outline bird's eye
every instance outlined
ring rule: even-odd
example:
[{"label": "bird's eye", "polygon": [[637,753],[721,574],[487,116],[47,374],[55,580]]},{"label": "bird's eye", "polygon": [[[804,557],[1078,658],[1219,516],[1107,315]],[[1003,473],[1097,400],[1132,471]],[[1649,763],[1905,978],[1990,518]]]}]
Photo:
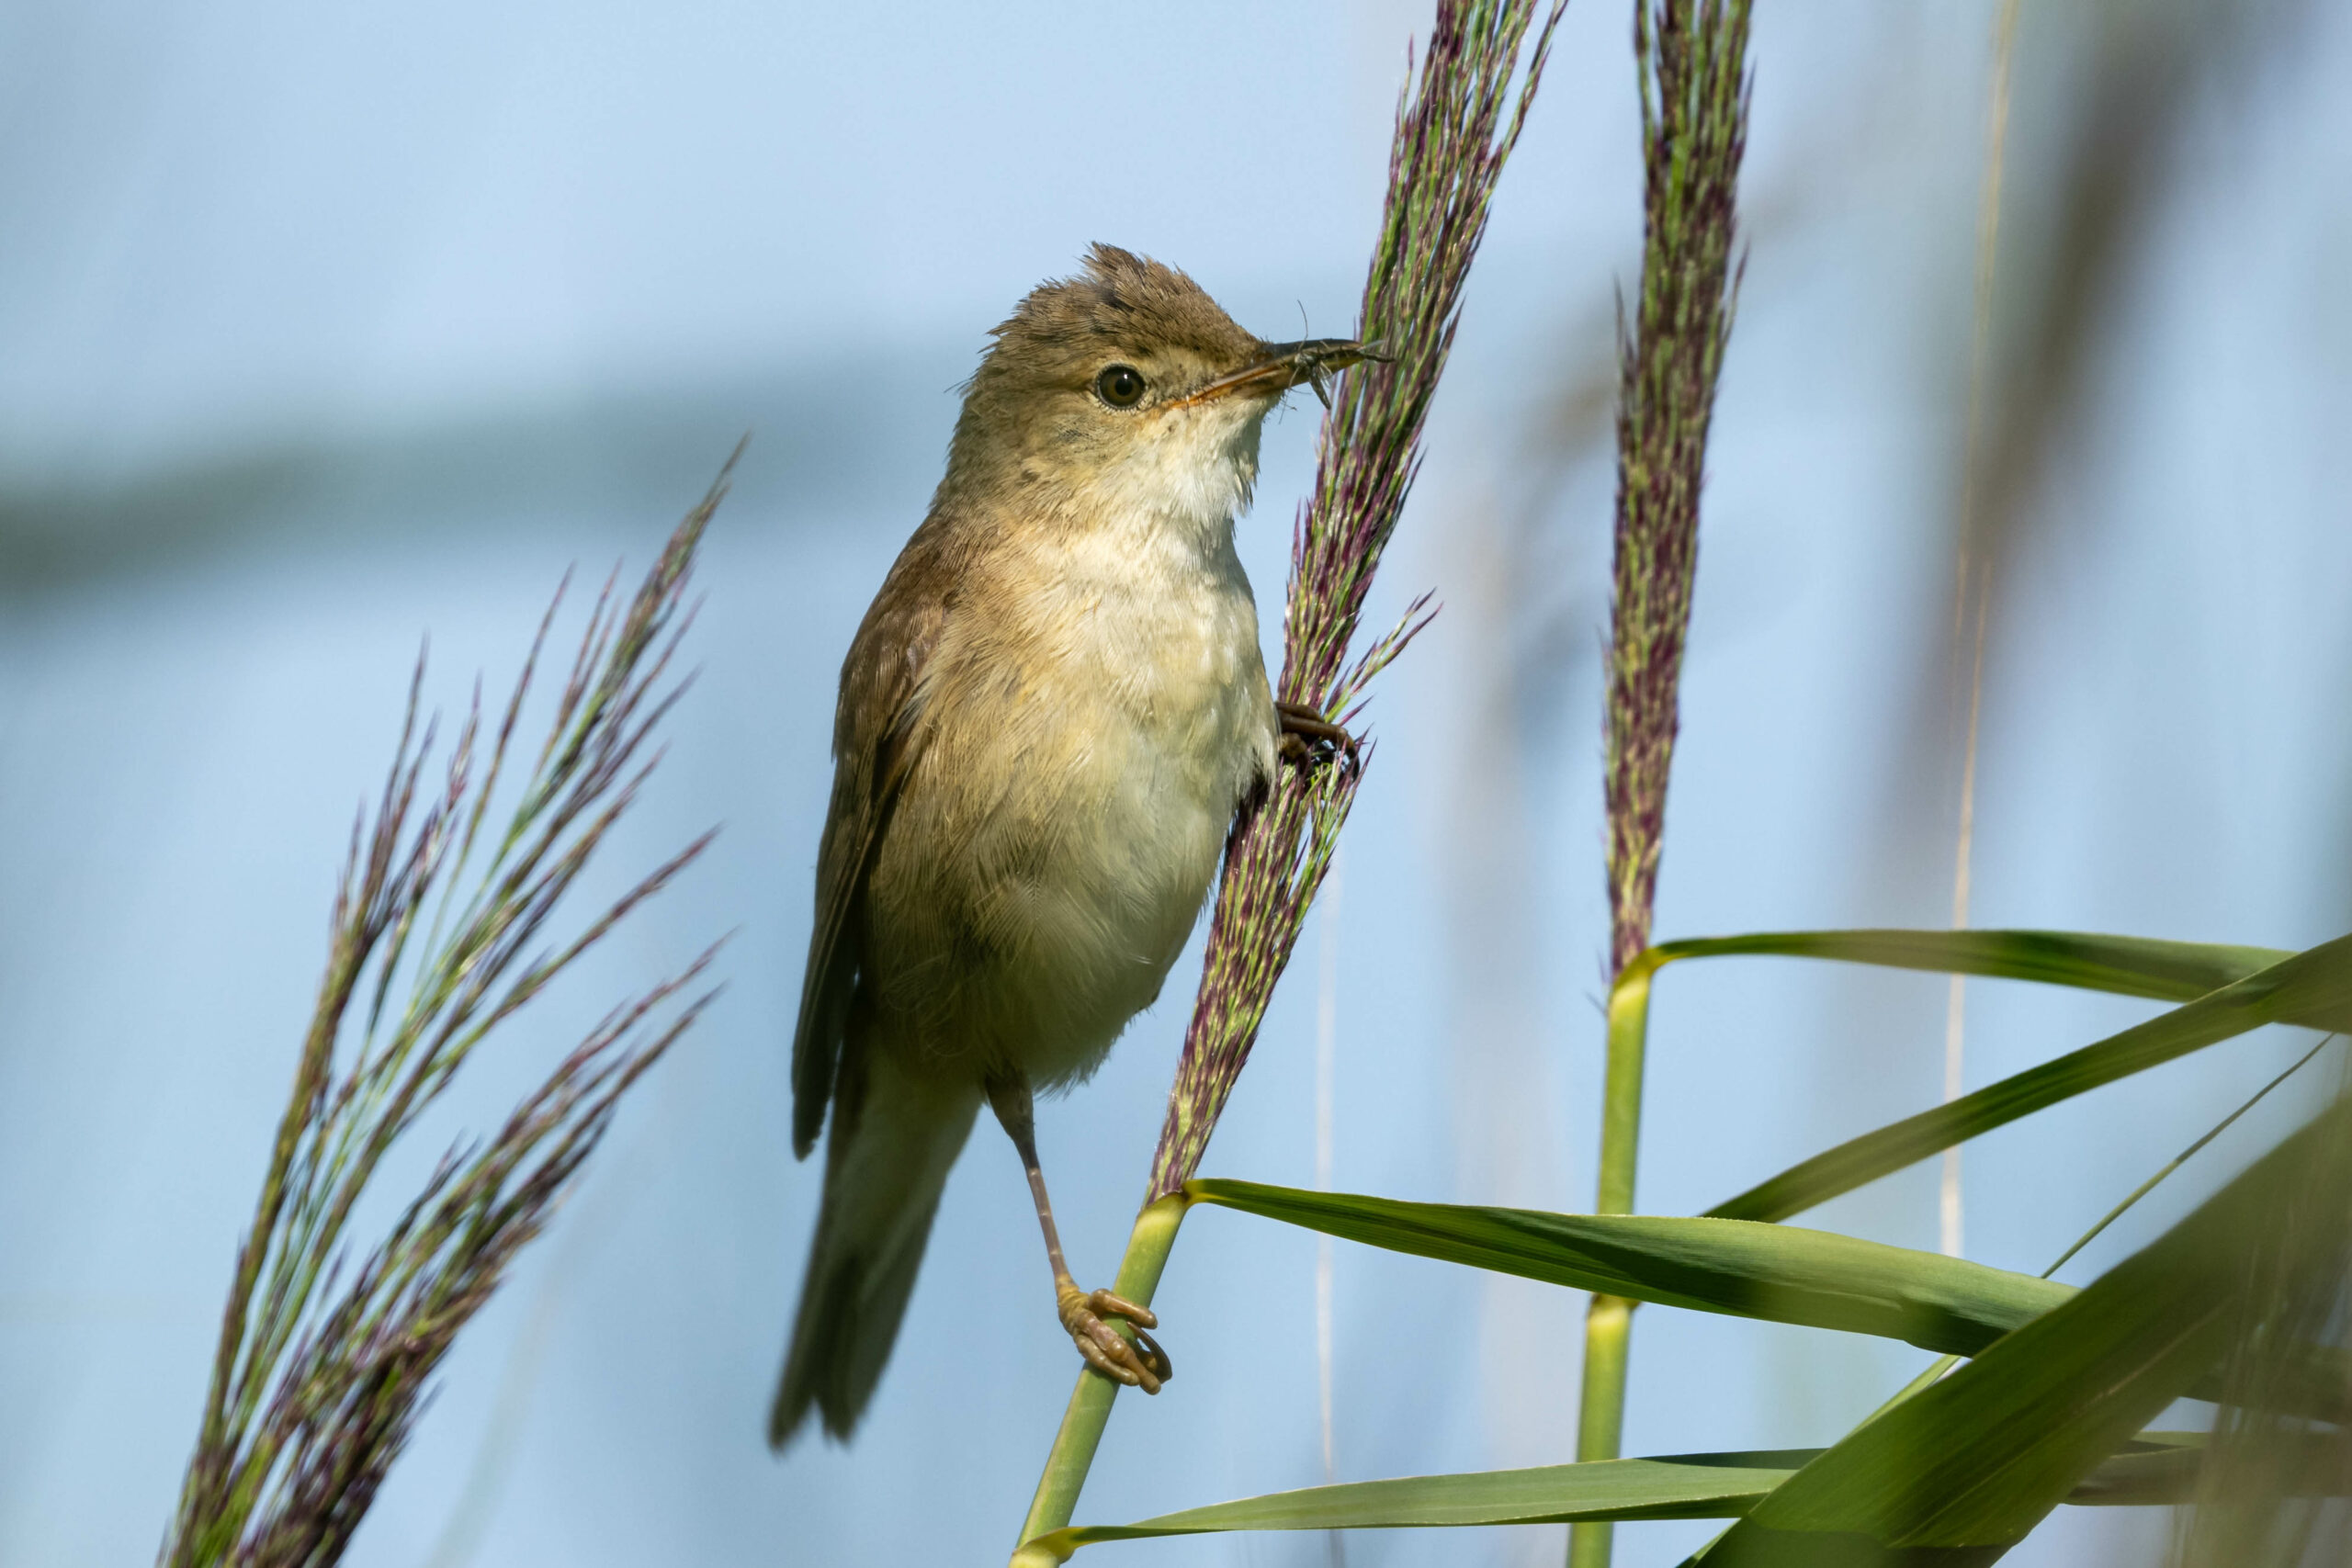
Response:
[{"label": "bird's eye", "polygon": [[1125,365],[1114,365],[1102,370],[1095,379],[1094,387],[1099,398],[1114,408],[1132,408],[1140,400],[1146,387],[1144,379],[1136,370]]}]

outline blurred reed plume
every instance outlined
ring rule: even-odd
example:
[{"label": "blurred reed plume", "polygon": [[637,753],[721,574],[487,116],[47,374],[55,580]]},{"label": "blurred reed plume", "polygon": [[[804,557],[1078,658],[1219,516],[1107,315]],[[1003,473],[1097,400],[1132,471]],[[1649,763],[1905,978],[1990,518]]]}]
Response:
[{"label": "blurred reed plume", "polygon": [[[372,819],[363,806],[332,915],[327,966],[252,1224],[238,1255],[198,1440],[160,1562],[171,1566],[336,1562],[412,1431],[435,1370],[521,1249],[539,1233],[608,1127],[620,1098],[696,1019],[712,993],[679,999],[704,974],[713,952],[613,1010],[516,1108],[492,1138],[453,1145],[379,1239],[353,1236],[353,1217],[387,1155],[442,1093],[482,1042],[701,852],[707,833],[651,871],[568,940],[537,950],[552,917],[660,761],[647,743],[691,678],[668,682],[671,660],[692,617],[683,600],[695,548],[727,486],[724,470],[626,604],[609,580],[586,626],[544,744],[505,825],[482,832],[562,590],[558,590],[477,775],[480,688],[435,790],[424,779],[435,726],[418,727],[421,658],[393,762]],[[480,841],[487,856],[462,903],[458,893]]]},{"label": "blurred reed plume", "polygon": [[[1423,426],[1453,341],[1468,273],[1484,235],[1495,187],[1531,107],[1566,0],[1555,0],[1521,71],[1522,48],[1539,8],[1535,0],[1441,0],[1414,89],[1401,96],[1382,221],[1360,310],[1359,336],[1382,344],[1385,356],[1345,373],[1322,425],[1315,487],[1295,525],[1279,698],[1351,723],[1369,684],[1427,621],[1427,597],[1415,601],[1397,626],[1348,663],[1370,586],[1418,472]],[[1266,797],[1235,827],[1220,882],[1202,980],[1153,1166],[1150,1197],[1174,1193],[1193,1173],[1242,1067],[1360,785],[1369,746],[1313,770],[1281,769]]]}]

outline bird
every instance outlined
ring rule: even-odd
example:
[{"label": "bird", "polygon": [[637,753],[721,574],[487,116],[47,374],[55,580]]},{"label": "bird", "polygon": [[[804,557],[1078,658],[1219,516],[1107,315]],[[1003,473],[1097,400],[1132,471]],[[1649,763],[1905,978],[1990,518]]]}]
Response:
[{"label": "bird", "polygon": [[1098,243],[1074,276],[1039,284],[998,327],[967,384],[936,493],[862,619],[842,665],[832,741],[834,778],[816,863],[815,910],[792,1054],[793,1149],[805,1158],[824,1133],[823,1191],[767,1434],[779,1451],[816,1416],[831,1439],[847,1441],[872,1398],[899,1329],[945,1182],[985,1101],[1023,1161],[1045,1242],[1059,1325],[1089,1368],[1155,1394],[1172,1371],[1149,1311],[1108,1291],[1080,1289],[1065,1260],[1035,1141],[1034,1098],[1083,1083],[1135,1016],[1152,1004],[1195,922],[1237,817],[1283,766],[1327,763],[1351,738],[1312,707],[1275,702],[1261,659],[1257,608],[1234,539],[1254,490],[1263,421],[1289,390],[1380,355],[1378,345],[1336,338],[1269,344],[1243,329],[1187,274]]}]

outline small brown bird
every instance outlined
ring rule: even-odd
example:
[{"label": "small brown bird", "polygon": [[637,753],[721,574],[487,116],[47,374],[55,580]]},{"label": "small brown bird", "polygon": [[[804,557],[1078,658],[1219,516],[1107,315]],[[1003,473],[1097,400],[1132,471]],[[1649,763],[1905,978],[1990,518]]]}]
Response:
[{"label": "small brown bird", "polygon": [[[1034,1141],[1032,1097],[1089,1077],[1133,1016],[1152,1003],[1195,921],[1237,810],[1286,754],[1301,759],[1346,738],[1317,714],[1277,708],[1261,662],[1256,607],[1232,536],[1253,489],[1262,419],[1290,389],[1369,356],[1365,346],[1339,339],[1269,344],[1242,329],[1182,272],[1099,244],[1079,276],[1039,286],[1001,326],[967,389],[940,487],[864,618],[843,665],[834,736],[835,780],[818,860],[815,918],[793,1056],[795,1153],[806,1156],[831,1110],[821,1206],[768,1436],[780,1448],[816,1409],[830,1435],[847,1438],[868,1403],[899,1328],[943,1188],[985,1099],[1023,1160],[1046,1241],[1060,1321],[1088,1365],[1152,1393],[1170,1371],[1141,1306],[1076,1284],[1064,1260]],[[1102,1320],[1126,1319],[1134,1343]]]}]

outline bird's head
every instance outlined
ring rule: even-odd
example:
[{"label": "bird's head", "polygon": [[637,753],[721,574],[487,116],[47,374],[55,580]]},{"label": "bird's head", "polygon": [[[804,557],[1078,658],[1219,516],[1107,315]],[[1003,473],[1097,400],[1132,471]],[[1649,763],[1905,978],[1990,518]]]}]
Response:
[{"label": "bird's head", "polygon": [[969,385],[950,457],[950,474],[1009,502],[1032,494],[1043,502],[1143,507],[1206,526],[1222,527],[1249,499],[1263,417],[1292,388],[1309,383],[1321,392],[1328,374],[1377,355],[1376,348],[1338,338],[1269,344],[1243,329],[1182,272],[1112,246],[1096,244],[1080,276],[1038,286],[994,332],[996,340]]}]

